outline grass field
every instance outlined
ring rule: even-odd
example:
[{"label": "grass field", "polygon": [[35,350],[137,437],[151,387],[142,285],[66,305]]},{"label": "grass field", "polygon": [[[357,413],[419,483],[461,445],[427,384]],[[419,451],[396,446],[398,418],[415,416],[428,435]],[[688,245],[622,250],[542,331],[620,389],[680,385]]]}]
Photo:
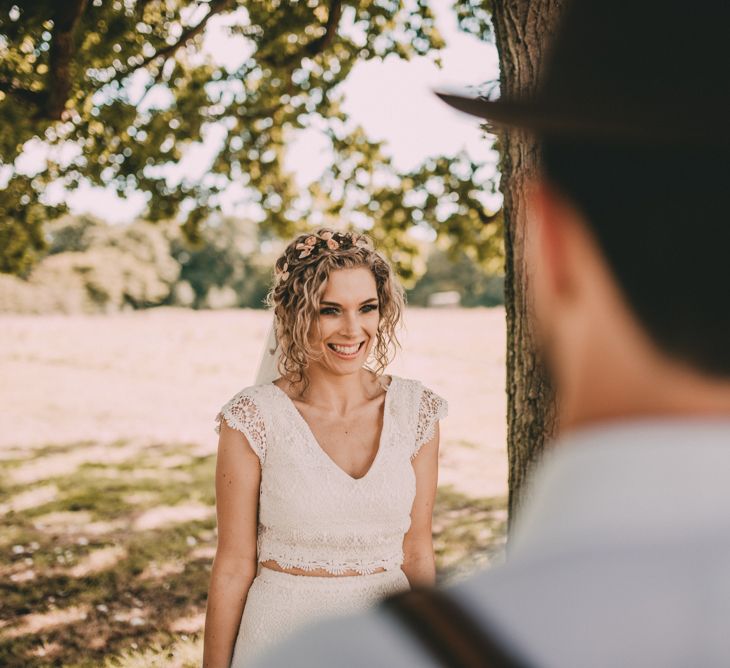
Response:
[{"label": "grass field", "polygon": [[[193,312],[172,308],[107,316],[2,316],[0,322],[0,660],[2,667],[81,666],[199,666],[202,648],[202,632],[210,567],[216,544],[214,478],[216,443],[212,420],[221,404],[252,381],[269,320],[265,313],[253,311]],[[439,582],[457,579],[499,557],[504,536],[506,482],[504,368],[504,310],[408,310],[403,351],[389,372],[419,379],[449,400],[449,417],[443,422],[438,497],[433,520]]]}]

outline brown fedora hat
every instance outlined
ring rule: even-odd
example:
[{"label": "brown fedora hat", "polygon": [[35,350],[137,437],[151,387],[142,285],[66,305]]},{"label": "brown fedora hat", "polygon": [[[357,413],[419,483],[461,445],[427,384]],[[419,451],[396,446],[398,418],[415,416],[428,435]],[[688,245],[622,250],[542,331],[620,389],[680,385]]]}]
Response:
[{"label": "brown fedora hat", "polygon": [[696,143],[716,145],[730,143],[730,3],[726,0],[696,0],[692,3],[676,0],[572,0],[567,3],[550,47],[538,87],[533,95],[494,100],[443,91],[434,91],[442,100],[459,110],[486,119],[495,125],[524,127],[542,135],[604,140],[677,144]]}]

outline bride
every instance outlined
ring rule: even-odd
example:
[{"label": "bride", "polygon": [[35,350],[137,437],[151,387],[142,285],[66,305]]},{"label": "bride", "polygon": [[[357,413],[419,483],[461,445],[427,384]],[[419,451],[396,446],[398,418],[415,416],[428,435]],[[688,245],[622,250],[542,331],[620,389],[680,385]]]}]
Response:
[{"label": "bride", "polygon": [[328,615],[355,612],[388,595],[418,584],[434,584],[435,572],[431,525],[437,481],[438,420],[446,414],[446,401],[416,380],[383,375],[398,342],[395,333],[403,312],[404,297],[391,268],[364,235],[323,230],[295,238],[277,261],[275,284],[269,296],[275,319],[275,370],[269,380],[243,389],[223,407],[217,418],[219,438],[215,486],[219,539],[210,579],[204,637],[204,668],[238,668],[304,623]]}]

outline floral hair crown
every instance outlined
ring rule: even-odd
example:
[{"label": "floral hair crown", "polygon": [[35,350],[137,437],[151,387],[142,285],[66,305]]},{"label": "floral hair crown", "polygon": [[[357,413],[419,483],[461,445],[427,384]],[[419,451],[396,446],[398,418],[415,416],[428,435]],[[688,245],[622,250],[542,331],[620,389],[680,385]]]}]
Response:
[{"label": "floral hair crown", "polygon": [[[370,246],[366,236],[353,232],[334,232],[326,230],[307,236],[303,241],[296,244],[295,249],[300,251],[296,259],[304,259],[311,255],[318,254],[323,251],[328,252],[351,248],[356,246],[366,248]],[[281,268],[277,270],[277,275],[279,282],[283,282],[287,280],[290,274],[290,263],[286,260]]]}]

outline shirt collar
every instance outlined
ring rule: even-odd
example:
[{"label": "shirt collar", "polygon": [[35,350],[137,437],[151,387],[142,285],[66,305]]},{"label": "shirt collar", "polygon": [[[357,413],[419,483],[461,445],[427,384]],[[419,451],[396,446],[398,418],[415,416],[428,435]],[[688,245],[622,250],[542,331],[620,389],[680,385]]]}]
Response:
[{"label": "shirt collar", "polygon": [[643,419],[581,427],[560,438],[548,448],[529,485],[526,497],[516,518],[508,547],[508,559],[513,560],[601,546],[671,539],[711,531],[730,531],[730,418],[669,418]]}]

